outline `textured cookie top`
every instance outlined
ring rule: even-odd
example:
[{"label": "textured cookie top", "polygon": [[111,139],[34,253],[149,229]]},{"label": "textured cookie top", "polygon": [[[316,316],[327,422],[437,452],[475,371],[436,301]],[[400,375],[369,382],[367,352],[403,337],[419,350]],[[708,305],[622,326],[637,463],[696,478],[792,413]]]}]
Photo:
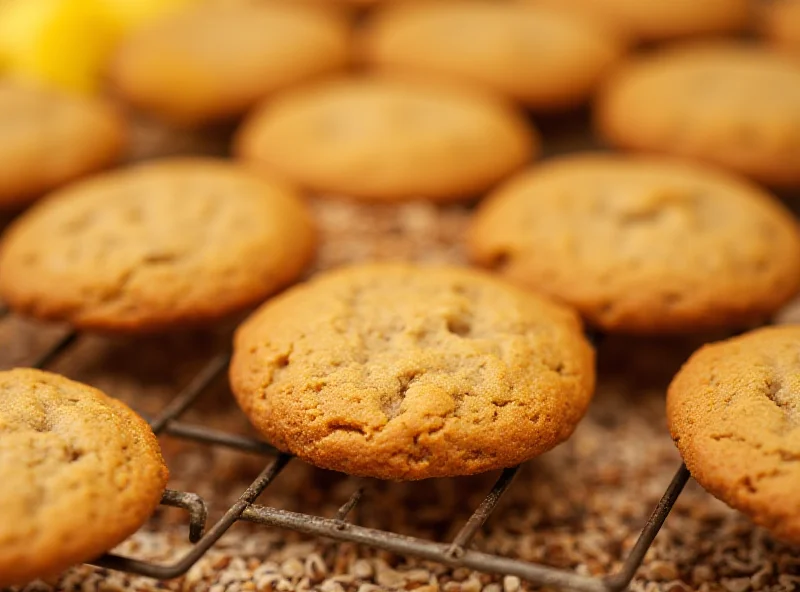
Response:
[{"label": "textured cookie top", "polygon": [[768,184],[778,186],[800,186],[800,62],[753,46],[720,43],[679,46],[635,61],[619,70],[609,82],[599,101],[596,115],[599,129],[614,144],[626,148],[661,151],[712,162],[741,172]]},{"label": "textured cookie top", "polygon": [[38,577],[53,575],[74,564],[93,559],[115,546],[138,529],[158,505],[168,477],[156,438],[145,421],[123,404],[90,387],[51,373],[27,369],[0,372],[0,586],[25,583]]},{"label": "textured cookie top", "polygon": [[179,123],[198,123],[240,114],[265,95],[315,76],[333,71],[344,66],[349,57],[349,29],[345,20],[333,13],[307,4],[287,2],[206,2],[139,30],[123,42],[110,69],[111,81],[125,98],[139,107]]},{"label": "textured cookie top", "polygon": [[667,401],[668,420],[673,438],[694,478],[706,489],[730,505],[746,513],[757,523],[773,531],[778,537],[800,544],[800,326],[785,326],[762,329],[722,342],[706,346],[693,355],[675,378],[669,389]]},{"label": "textured cookie top", "polygon": [[610,331],[637,332],[689,331],[755,320],[776,310],[800,288],[800,238],[793,216],[772,197],[748,183],[704,167],[662,158],[587,154],[554,159],[511,180],[481,205],[470,228],[469,245],[472,259],[518,282],[545,292],[576,306],[590,322]]},{"label": "textured cookie top", "polygon": [[0,81],[0,207],[21,205],[74,178],[104,167],[118,159],[124,147],[126,132],[123,120],[108,104],[96,99],[66,94],[5,79]]},{"label": "textured cookie top", "polygon": [[617,39],[589,22],[571,15],[530,4],[489,0],[446,0],[439,2],[418,2],[391,4],[376,14],[368,24],[362,45],[368,61],[383,68],[425,73],[435,78],[448,77],[478,85],[522,101],[533,108],[546,109],[571,106],[584,100],[614,62],[621,56],[623,48]]},{"label": "textured cookie top", "polygon": [[305,207],[292,191],[266,177],[233,164],[207,159],[175,159],[137,166],[90,179],[70,187],[35,205],[11,227],[0,246],[0,294],[14,310],[40,318],[66,321],[81,328],[140,331],[172,328],[176,325],[212,320],[257,303],[298,276],[313,255],[315,233]]},{"label": "textured cookie top", "polygon": [[598,20],[614,28],[622,34],[631,38],[646,41],[660,41],[674,38],[735,32],[746,27],[749,17],[750,3],[746,0],[670,0],[666,2],[648,2],[640,0],[532,0],[530,1],[580,13],[584,16]]},{"label": "textured cookie top", "polygon": [[594,386],[593,351],[582,335],[578,317],[569,310],[479,272],[455,268],[430,268],[385,264],[347,268],[325,274],[266,303],[237,332],[231,372],[232,389],[253,423],[273,444],[319,466],[358,475],[400,480],[469,474],[514,465],[554,447],[569,436],[587,408]]},{"label": "textured cookie top", "polygon": [[539,149],[536,134],[517,112],[482,95],[435,85],[386,79],[363,79],[347,78],[328,82],[288,92],[267,103],[247,121],[237,140],[237,151],[242,157],[288,177],[316,191],[378,201],[413,199],[453,200],[480,193],[531,159]]}]

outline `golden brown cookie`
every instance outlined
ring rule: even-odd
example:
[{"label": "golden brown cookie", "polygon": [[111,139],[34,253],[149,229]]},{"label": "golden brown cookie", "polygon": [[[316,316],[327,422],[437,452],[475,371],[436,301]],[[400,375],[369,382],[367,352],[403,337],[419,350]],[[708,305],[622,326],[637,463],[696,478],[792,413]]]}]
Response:
[{"label": "golden brown cookie", "polygon": [[694,331],[750,322],[770,315],[800,290],[800,235],[794,218],[777,200],[755,186],[717,170],[660,157],[588,154],[553,159],[512,179],[481,204],[469,230],[469,248],[472,259],[518,283],[546,293],[573,305],[593,324],[609,331],[652,333]]},{"label": "golden brown cookie", "polygon": [[777,537],[800,545],[800,326],[782,326],[756,330],[735,338],[705,346],[695,353],[676,376],[669,388],[667,400],[667,416],[672,437],[693,477],[709,492],[731,506],[745,513],[756,523],[772,531]]},{"label": "golden brown cookie", "polygon": [[69,187],[40,202],[15,222],[0,245],[0,295],[14,311],[42,319],[65,321],[79,328],[118,331],[152,331],[211,321],[255,304],[298,277],[314,254],[315,232],[307,210],[293,191],[269,178],[231,163],[209,159],[168,159],[102,175]]},{"label": "golden brown cookie", "polygon": [[714,35],[737,32],[746,27],[750,16],[750,4],[748,0],[675,0],[651,2],[640,0],[530,0],[535,3],[546,5],[599,21],[615,29],[628,38],[644,41],[662,41],[676,38],[693,36]]},{"label": "golden brown cookie", "polygon": [[[379,6],[391,3],[397,3],[410,1],[414,0],[334,0],[336,3],[366,10]],[[323,1],[331,1],[329,0],[320,0]]]},{"label": "golden brown cookie", "polygon": [[22,82],[3,79],[0,83],[0,207],[20,206],[73,179],[106,167],[119,159],[126,143],[126,127],[122,118],[110,105],[98,99],[72,95]]},{"label": "golden brown cookie", "polygon": [[714,163],[742,173],[771,186],[800,187],[800,62],[755,46],[729,42],[697,45],[693,44],[674,47],[634,61],[623,67],[612,77],[598,101],[596,112],[597,127],[612,145],[626,149],[661,152]]},{"label": "golden brown cookie", "polygon": [[341,269],[316,278],[264,304],[237,332],[230,376],[234,394],[254,425],[276,446],[318,466],[357,475],[397,480],[463,475],[512,466],[544,452],[569,437],[588,406],[594,387],[594,353],[582,334],[579,319],[572,311],[477,271],[458,268],[429,268],[398,264],[374,264]]},{"label": "golden brown cookie", "polygon": [[324,195],[334,194],[370,201],[394,201],[420,199],[447,201],[471,197],[481,193],[534,157],[538,151],[538,136],[518,112],[502,103],[480,94],[450,87],[406,80],[345,78],[290,91],[267,103],[246,121],[236,141],[236,150],[242,158]]},{"label": "golden brown cookie", "polygon": [[788,51],[800,57],[800,0],[772,0],[765,9],[763,31],[769,42],[779,49]]},{"label": "golden brown cookie", "polygon": [[535,109],[548,110],[573,106],[584,101],[623,52],[623,45],[616,37],[589,21],[545,7],[517,2],[498,2],[494,0],[446,0],[435,2],[391,3],[378,12],[367,24],[361,47],[367,61],[380,69],[413,73],[465,82],[520,101]]},{"label": "golden brown cookie", "polygon": [[110,82],[122,96],[137,107],[179,124],[199,124],[240,115],[263,97],[292,85],[342,68],[349,59],[349,25],[339,14],[303,3],[279,2],[206,2],[143,28],[123,42],[110,68]]},{"label": "golden brown cookie", "polygon": [[124,404],[93,388],[52,373],[28,368],[0,372],[0,586],[23,584],[35,579],[54,575],[75,564],[92,560],[112,548],[139,529],[159,504],[168,476],[157,440],[147,423]]}]

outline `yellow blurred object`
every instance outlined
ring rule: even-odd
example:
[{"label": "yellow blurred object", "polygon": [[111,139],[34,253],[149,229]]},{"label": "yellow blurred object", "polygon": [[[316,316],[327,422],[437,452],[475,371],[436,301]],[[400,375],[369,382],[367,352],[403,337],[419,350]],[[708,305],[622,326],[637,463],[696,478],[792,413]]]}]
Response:
[{"label": "yellow blurred object", "polygon": [[197,0],[0,0],[0,74],[22,77],[76,92],[92,92],[97,89],[102,70],[119,38],[134,28]]},{"label": "yellow blurred object", "polygon": [[9,0],[0,6],[0,60],[4,67],[4,73],[19,76],[54,85],[68,90],[88,92],[96,88],[98,74],[114,42],[106,18],[98,10],[95,0]]}]

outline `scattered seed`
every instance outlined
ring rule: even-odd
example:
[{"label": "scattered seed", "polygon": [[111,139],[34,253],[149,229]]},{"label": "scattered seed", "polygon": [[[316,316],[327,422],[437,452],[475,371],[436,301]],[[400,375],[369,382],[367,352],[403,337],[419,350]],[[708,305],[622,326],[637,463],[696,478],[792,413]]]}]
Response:
[{"label": "scattered seed", "polygon": [[520,588],[521,583],[519,577],[510,575],[503,578],[503,588],[504,592],[517,592]]}]

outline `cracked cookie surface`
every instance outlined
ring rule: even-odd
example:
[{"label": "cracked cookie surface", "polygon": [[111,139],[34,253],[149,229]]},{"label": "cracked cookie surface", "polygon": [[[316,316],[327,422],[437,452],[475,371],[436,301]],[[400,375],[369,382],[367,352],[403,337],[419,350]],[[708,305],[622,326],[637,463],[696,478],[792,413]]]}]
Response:
[{"label": "cracked cookie surface", "polygon": [[693,477],[708,491],[788,542],[800,544],[800,325],[764,328],[721,342],[705,346],[693,355],[676,376],[669,388],[667,400],[667,416],[672,437]]},{"label": "cracked cookie surface", "polygon": [[426,199],[433,201],[452,201],[476,196],[531,160],[540,152],[538,134],[518,111],[500,100],[461,88],[435,83],[383,77],[345,77],[289,91],[267,102],[250,116],[238,133],[235,151],[245,160],[281,175],[324,196],[340,196],[378,202]]},{"label": "cracked cookie surface", "polygon": [[457,268],[429,268],[398,264],[375,264],[335,270],[294,288],[261,306],[237,331],[230,375],[233,392],[255,426],[276,446],[321,467],[358,475],[397,480],[463,475],[511,466],[544,452],[569,437],[588,406],[594,387],[594,352],[583,336],[579,319],[571,310],[519,289],[480,271]]},{"label": "cracked cookie surface", "polygon": [[551,160],[509,181],[480,205],[468,233],[471,259],[521,284],[546,293],[576,307],[589,322],[610,332],[653,333],[702,330],[762,320],[788,301],[800,287],[800,234],[793,216],[772,196],[748,183],[710,168],[663,158],[594,154],[590,153]]},{"label": "cracked cookie surface", "polygon": [[67,182],[110,165],[120,157],[125,146],[127,130],[124,120],[111,106],[102,100],[66,94],[25,83],[8,80],[0,81],[0,206],[9,207],[20,206]]},{"label": "cracked cookie surface", "polygon": [[788,56],[754,45],[730,42],[683,44],[636,59],[618,69],[611,77],[598,97],[595,116],[598,129],[612,145],[625,149],[666,153],[715,164],[741,173],[770,186],[793,188],[800,187],[800,63]]},{"label": "cracked cookie surface", "polygon": [[72,565],[94,559],[134,533],[150,516],[160,501],[168,476],[156,438],[145,421],[125,405],[93,388],[52,373],[28,368],[0,372],[0,586],[25,583],[40,577],[52,576]]},{"label": "cracked cookie surface", "polygon": [[42,201],[13,224],[0,245],[0,293],[13,310],[42,319],[64,321],[80,328],[116,331],[152,331],[211,321],[256,304],[297,277],[311,259],[316,235],[310,217],[298,196],[290,189],[265,176],[230,163],[209,159],[168,159],[102,175],[71,186]]}]

